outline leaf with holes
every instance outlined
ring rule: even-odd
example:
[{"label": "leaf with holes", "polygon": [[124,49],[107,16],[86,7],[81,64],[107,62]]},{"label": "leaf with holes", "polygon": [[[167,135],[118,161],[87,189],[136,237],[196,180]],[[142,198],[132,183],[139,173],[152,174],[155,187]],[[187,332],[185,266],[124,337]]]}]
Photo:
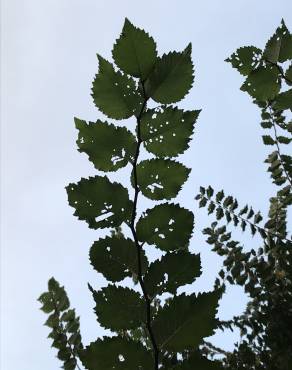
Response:
[{"label": "leaf with holes", "polygon": [[170,251],[187,248],[192,234],[194,223],[194,217],[192,212],[175,204],[164,203],[156,206],[153,208],[146,211],[138,221],[136,227],[138,239],[143,242],[147,242],[149,245],[154,244],[159,248],[166,251]]},{"label": "leaf with holes", "polygon": [[[124,278],[133,276],[138,274],[137,251],[135,243],[131,239],[127,238],[112,236],[114,237],[107,237],[104,239],[100,239],[93,244],[90,250],[90,261],[95,270],[103,274],[105,278],[113,282],[117,282],[123,280]],[[142,274],[144,273],[148,265],[148,261],[143,250],[140,253],[142,269]]]},{"label": "leaf with holes", "polygon": [[176,294],[178,288],[183,285],[192,283],[195,279],[201,275],[200,255],[191,254],[189,251],[178,251],[173,253],[168,253],[157,260],[150,264],[149,268],[145,276],[144,281],[148,295],[152,298],[158,295],[168,292],[172,294]]},{"label": "leaf with holes", "polygon": [[[170,199],[176,196],[181,189],[182,186],[187,179],[190,172],[190,169],[178,162],[167,159],[166,160],[160,159],[152,159],[150,160],[141,161],[137,166],[137,181],[140,189],[144,196],[150,199],[155,200]],[[131,182],[134,187],[134,174],[132,171]]]},{"label": "leaf with holes", "polygon": [[97,170],[106,171],[114,171],[127,165],[129,161],[133,160],[136,147],[136,140],[132,133],[123,127],[118,127],[112,124],[98,120],[96,123],[90,122],[87,125],[86,121],[75,118],[75,125],[79,132],[77,143],[80,152],[84,152],[88,155],[89,159],[94,165]]},{"label": "leaf with holes", "polygon": [[242,47],[236,50],[236,52],[232,54],[229,58],[226,59],[226,61],[231,63],[232,67],[237,69],[242,75],[248,75],[253,70],[258,67],[261,57],[262,53],[261,49],[257,48],[253,46],[249,46],[245,47]]},{"label": "leaf with holes", "polygon": [[278,110],[283,110],[290,109],[291,112],[292,110],[292,89],[286,90],[288,91],[283,92],[276,96],[273,107],[274,108]]},{"label": "leaf with holes", "polygon": [[250,73],[243,85],[241,86],[241,90],[247,92],[254,98],[260,101],[264,101],[269,99],[273,99],[280,91],[279,74],[277,67],[273,66],[269,66],[265,67],[260,67]]},{"label": "leaf with holes", "polygon": [[126,330],[135,328],[142,325],[146,318],[145,303],[141,298],[140,294],[131,289],[124,287],[118,287],[114,285],[110,285],[97,292],[94,291],[93,295],[96,305],[95,310],[99,323],[105,328],[116,331],[124,329]]},{"label": "leaf with holes", "polygon": [[188,92],[192,86],[193,80],[193,66],[191,58],[191,45],[190,43],[183,52],[170,52],[169,54],[165,54],[157,60],[156,64],[145,83],[145,87],[146,95],[150,97],[157,102],[165,104],[169,104],[180,101]]},{"label": "leaf with holes", "polygon": [[85,348],[80,355],[81,360],[84,366],[88,370],[114,370],[112,369],[121,370],[151,370],[153,361],[151,353],[141,344],[129,339],[118,337],[105,337],[102,339],[98,339]]},{"label": "leaf with holes", "polygon": [[112,53],[114,61],[119,68],[126,73],[144,80],[146,79],[155,64],[157,57],[156,45],[152,37],[149,36],[144,30],[137,28],[126,18],[120,38],[115,43]]},{"label": "leaf with holes", "polygon": [[166,107],[159,110],[151,109],[147,110],[142,116],[141,121],[141,137],[147,150],[159,157],[173,157],[183,153],[189,146],[190,138],[193,132],[194,126],[200,112],[199,110],[195,111],[185,111],[172,107]]},{"label": "leaf with holes", "polygon": [[92,95],[95,104],[99,110],[110,118],[119,119],[125,119],[138,114],[142,105],[142,97],[137,91],[135,83],[133,79],[123,74],[119,71],[115,71],[113,65],[103,58],[98,55],[99,65],[99,72],[94,78],[92,90]]},{"label": "leaf with holes", "polygon": [[153,322],[153,330],[159,346],[161,348],[168,351],[180,352],[186,349],[190,349],[196,347],[202,342],[203,338],[213,335],[217,325],[217,320],[214,318],[217,312],[218,302],[221,296],[222,292],[218,290],[208,293],[199,293],[198,296],[194,294],[188,296],[184,294],[175,297],[169,301],[161,308]]},{"label": "leaf with holes", "polygon": [[115,182],[111,183],[106,176],[105,177],[97,176],[95,177],[83,178],[76,184],[71,183],[66,188],[68,196],[69,205],[75,208],[74,215],[78,217],[79,220],[84,220],[88,223],[89,227],[94,229],[119,226],[123,222],[128,222],[131,216],[132,204],[128,197],[128,191],[120,184]]},{"label": "leaf with holes", "polygon": [[266,44],[264,52],[264,58],[273,63],[281,62],[281,63],[286,61],[292,58],[292,36],[286,26],[282,19],[282,23],[280,27],[278,27],[275,33]]}]

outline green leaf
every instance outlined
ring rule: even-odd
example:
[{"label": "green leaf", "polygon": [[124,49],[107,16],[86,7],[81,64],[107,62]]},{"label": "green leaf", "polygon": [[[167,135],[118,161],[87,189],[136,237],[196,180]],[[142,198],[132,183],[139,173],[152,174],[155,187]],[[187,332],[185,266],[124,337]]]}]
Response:
[{"label": "green leaf", "polygon": [[117,127],[112,124],[98,120],[96,123],[90,122],[87,125],[86,121],[75,118],[75,124],[77,129],[79,130],[77,143],[80,152],[84,152],[88,155],[89,159],[94,165],[97,170],[106,171],[114,171],[127,165],[129,161],[133,160],[136,148],[136,140],[132,133],[124,127]]},{"label": "green leaf", "polygon": [[112,52],[113,58],[117,66],[126,73],[144,80],[146,79],[155,64],[157,57],[156,45],[152,37],[149,36],[144,30],[137,28],[126,18],[120,38],[116,42]]},{"label": "green leaf", "polygon": [[[104,239],[100,239],[93,244],[90,250],[90,261],[95,270],[103,274],[105,278],[113,282],[117,282],[122,280],[126,277],[130,277],[138,273],[137,253],[137,249],[134,242],[131,239],[113,236],[114,237],[107,237]],[[148,265],[147,258],[143,249],[140,253],[142,271],[143,275]]]},{"label": "green leaf", "polygon": [[172,294],[176,294],[178,288],[183,285],[192,283],[197,277],[201,275],[201,271],[200,256],[191,253],[187,251],[178,251],[173,253],[168,253],[159,260],[157,260],[150,264],[149,268],[145,276],[144,281],[148,295],[152,298],[158,295],[168,292]]},{"label": "green leaf", "polygon": [[[292,85],[292,62],[289,67],[287,69],[285,73],[285,76],[287,80],[286,81],[288,85]],[[288,80],[290,81],[287,81]]]},{"label": "green leaf", "polygon": [[135,342],[129,339],[118,337],[105,337],[102,339],[98,339],[90,344],[81,354],[81,360],[85,368],[89,370],[114,370],[112,369],[121,370],[151,370],[153,366],[153,360],[150,352],[138,342]]},{"label": "green leaf", "polygon": [[247,92],[254,98],[260,101],[265,101],[273,98],[280,92],[279,73],[277,67],[273,66],[268,66],[266,67],[260,67],[251,72],[244,83],[241,87],[241,90]]},{"label": "green leaf", "polygon": [[110,329],[115,331],[123,329],[132,329],[140,326],[146,319],[145,303],[141,298],[140,294],[131,289],[124,287],[118,287],[114,285],[110,285],[97,292],[95,291],[93,295],[96,305],[95,310],[99,323],[105,328]]},{"label": "green leaf", "polygon": [[155,109],[149,109],[142,115],[141,122],[141,137],[147,150],[159,157],[173,157],[183,153],[189,147],[190,137],[193,133],[194,125],[200,112],[201,111],[185,111],[171,107],[166,107],[159,110]]},{"label": "green leaf", "polygon": [[263,135],[262,138],[264,144],[267,145],[271,145],[275,144],[275,142],[273,138],[271,136],[267,135]]},{"label": "green leaf", "polygon": [[159,248],[165,251],[170,251],[180,249],[185,249],[188,245],[192,234],[194,221],[194,217],[192,212],[179,206],[179,205],[165,203],[157,205],[153,208],[146,211],[139,220],[136,226],[137,235],[139,240],[143,242],[147,242],[149,245],[154,244]]},{"label": "green leaf", "polygon": [[76,368],[77,362],[75,358],[72,358],[70,359],[64,363],[64,370],[74,370]]},{"label": "green leaf", "polygon": [[97,176],[95,177],[83,178],[76,184],[71,183],[66,188],[67,191],[69,204],[76,209],[74,215],[78,217],[80,220],[84,220],[88,223],[89,227],[95,229],[109,227],[117,227],[123,222],[129,222],[130,216],[131,216],[132,204],[128,197],[128,191],[120,184],[115,182],[111,183],[106,176],[105,177]]},{"label": "green leaf", "polygon": [[281,93],[275,98],[273,108],[279,110],[283,110],[290,109],[291,112],[292,110],[292,89],[288,89],[290,90]]},{"label": "green leaf", "polygon": [[195,351],[194,353],[192,350],[192,353],[190,357],[186,360],[184,360],[181,364],[177,365],[172,369],[175,370],[192,370],[196,369],[201,370],[223,370],[223,368],[220,362],[218,361],[211,361],[201,355],[199,351]]},{"label": "green leaf", "polygon": [[92,95],[95,104],[99,110],[110,118],[119,119],[125,119],[135,115],[139,114],[142,104],[142,98],[138,92],[135,83],[133,79],[123,74],[119,71],[115,71],[111,63],[110,63],[100,56],[98,54],[99,66],[99,72],[94,78],[92,90]]},{"label": "green leaf", "polygon": [[42,293],[38,300],[42,305],[41,310],[45,313],[49,313],[53,311],[54,311],[55,307],[54,300],[53,301],[53,296],[51,293],[47,292],[44,292],[46,293]]},{"label": "green leaf", "polygon": [[203,338],[213,335],[217,325],[217,321],[215,318],[217,311],[218,301],[221,296],[221,291],[217,290],[209,293],[199,293],[198,296],[194,294],[188,296],[184,294],[175,297],[169,301],[161,308],[153,322],[153,328],[154,334],[160,348],[169,351],[180,352],[184,350],[196,347],[202,342]]},{"label": "green leaf", "polygon": [[247,75],[253,70],[258,67],[260,60],[262,52],[261,49],[257,48],[253,46],[249,46],[245,47],[242,47],[236,50],[236,52],[231,55],[230,58],[226,59],[226,61],[231,63],[233,68],[235,68],[243,75]]},{"label": "green leaf", "polygon": [[165,54],[160,58],[158,59],[154,68],[146,81],[145,86],[146,95],[150,97],[157,102],[168,104],[174,103],[179,101],[187,94],[191,87],[193,82],[193,67],[191,59],[191,45],[190,43],[183,52],[170,52],[169,54]]},{"label": "green leaf", "polygon": [[[144,196],[150,199],[155,200],[170,199],[176,196],[181,189],[182,186],[187,179],[190,172],[190,170],[180,163],[178,162],[167,159],[166,160],[160,159],[153,159],[142,161],[137,165],[137,179],[139,187]],[[134,176],[132,172],[132,186],[134,183]]]},{"label": "green leaf", "polygon": [[275,33],[266,44],[264,52],[264,57],[269,61],[273,63],[281,62],[281,63],[286,61],[292,58],[292,36],[286,26],[283,20],[282,21],[281,26],[277,28]]}]

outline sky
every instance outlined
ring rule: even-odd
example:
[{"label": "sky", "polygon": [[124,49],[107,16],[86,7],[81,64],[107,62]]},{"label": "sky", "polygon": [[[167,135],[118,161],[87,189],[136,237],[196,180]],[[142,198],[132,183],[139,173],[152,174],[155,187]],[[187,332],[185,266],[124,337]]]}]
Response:
[{"label": "sky", "polygon": [[[47,337],[49,329],[42,325],[46,318],[40,310],[36,299],[46,288],[47,281],[52,275],[65,286],[72,305],[81,317],[81,331],[85,345],[104,333],[96,321],[93,311],[93,300],[87,288],[88,281],[96,288],[106,286],[106,281],[90,267],[87,253],[93,241],[107,233],[88,229],[85,223],[77,220],[68,204],[64,187],[70,182],[77,182],[80,178],[95,175],[96,171],[86,157],[76,150],[76,133],[73,116],[92,121],[103,117],[94,106],[90,94],[91,83],[98,68],[96,52],[110,60],[112,45],[120,33],[126,16],[137,26],[148,31],[156,40],[160,54],[173,50],[182,50],[191,41],[193,45],[192,57],[195,65],[195,82],[190,94],[178,105],[185,109],[202,109],[190,149],[178,159],[193,170],[177,200],[195,213],[195,231],[191,243],[192,252],[201,253],[203,274],[188,291],[210,291],[222,261],[204,241],[201,230],[214,220],[193,201],[200,185],[212,185],[215,190],[224,189],[226,194],[234,195],[243,207],[247,202],[266,215],[269,199],[275,191],[265,170],[264,160],[268,152],[261,142],[260,113],[247,94],[239,90],[242,80],[239,74],[224,61],[237,47],[248,45],[263,46],[284,17],[288,28],[292,29],[292,2],[288,0],[219,0],[189,1],[159,0],[138,1],[90,0],[2,0],[1,7],[1,262],[1,370],[50,370],[59,368],[61,364],[55,357],[56,353]],[[246,300],[241,288],[229,288],[220,304],[219,317],[225,320],[243,311]],[[217,333],[212,340],[230,350],[237,335]],[[128,184],[129,166],[109,178]],[[236,233],[247,248],[257,247],[257,241]],[[139,212],[151,205],[141,197]]]}]

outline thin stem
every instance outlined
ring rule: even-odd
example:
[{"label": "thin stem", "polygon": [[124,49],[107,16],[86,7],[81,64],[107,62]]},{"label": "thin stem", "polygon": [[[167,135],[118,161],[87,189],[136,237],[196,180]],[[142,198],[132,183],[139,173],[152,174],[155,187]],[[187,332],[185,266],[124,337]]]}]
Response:
[{"label": "thin stem", "polygon": [[146,305],[146,325],[149,335],[154,353],[154,369],[158,370],[159,366],[159,351],[154,335],[152,327],[151,316],[151,301],[147,292],[144,282],[142,274],[142,270],[141,255],[142,247],[139,242],[137,235],[135,226],[135,222],[137,211],[137,205],[139,192],[140,192],[138,184],[137,167],[137,163],[140,151],[140,147],[142,142],[141,135],[141,127],[140,129],[141,119],[142,115],[146,107],[148,99],[146,96],[143,82],[142,82],[144,101],[142,105],[141,110],[137,118],[137,144],[135,156],[132,164],[133,166],[133,173],[134,195],[133,207],[131,220],[130,227],[134,240],[137,250],[138,274],[138,280],[142,290]]}]

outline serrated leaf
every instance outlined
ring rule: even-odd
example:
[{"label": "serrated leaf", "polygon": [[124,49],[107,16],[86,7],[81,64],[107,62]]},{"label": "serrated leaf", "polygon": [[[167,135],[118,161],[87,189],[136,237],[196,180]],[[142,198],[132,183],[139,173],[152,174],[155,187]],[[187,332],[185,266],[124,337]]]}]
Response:
[{"label": "serrated leaf", "polygon": [[157,57],[156,45],[152,37],[149,36],[144,30],[137,28],[126,18],[121,35],[115,44],[112,53],[114,61],[119,68],[126,73],[144,80],[146,79],[155,64]]},{"label": "serrated leaf", "polygon": [[132,329],[142,325],[142,323],[146,321],[146,308],[145,303],[141,298],[140,294],[126,287],[118,287],[114,285],[110,285],[97,292],[95,291],[93,295],[96,305],[95,310],[99,323],[105,328],[116,331],[124,329]]},{"label": "serrated leaf", "polygon": [[[138,264],[137,259],[137,249],[134,242],[128,238],[126,239],[122,237],[112,236],[114,237],[107,237],[104,239],[100,239],[93,244],[90,250],[90,261],[95,270],[103,274],[105,278],[113,282],[117,282],[122,280],[126,277],[138,273],[137,269]],[[147,258],[143,249],[140,253],[142,272],[144,274],[148,264]]]},{"label": "serrated leaf", "polygon": [[69,360],[71,356],[71,352],[69,348],[65,348],[63,349],[62,349],[58,351],[58,356],[57,354],[58,359],[59,359],[63,361],[67,361]]},{"label": "serrated leaf", "polygon": [[89,370],[112,370],[114,369],[119,370],[151,370],[153,366],[153,360],[150,352],[138,342],[135,342],[129,339],[118,337],[105,337],[102,339],[98,339],[90,344],[82,353],[80,357],[85,368]]},{"label": "serrated leaf", "polygon": [[242,47],[236,50],[236,52],[231,55],[226,61],[231,63],[233,68],[235,68],[243,75],[248,75],[253,69],[257,68],[261,57],[262,52],[261,49],[257,48],[253,46],[249,46],[245,47]]},{"label": "serrated leaf", "polygon": [[[176,196],[181,189],[182,186],[187,179],[191,170],[180,163],[169,159],[153,159],[141,161],[137,166],[137,175],[138,185],[143,195],[148,198],[154,200],[170,199]],[[132,172],[132,185],[134,180]]]},{"label": "serrated leaf", "polygon": [[263,135],[262,138],[264,144],[267,145],[271,145],[275,144],[275,142],[273,138],[271,136],[267,135]]},{"label": "serrated leaf", "polygon": [[66,188],[67,191],[69,204],[75,209],[74,215],[78,217],[80,220],[84,220],[88,223],[89,227],[95,229],[109,227],[118,227],[123,222],[129,222],[130,216],[131,216],[132,204],[128,197],[128,191],[120,184],[115,182],[111,183],[106,176],[105,177],[97,176],[95,177],[83,178],[76,184],[71,183]]},{"label": "serrated leaf", "polygon": [[159,57],[154,68],[146,81],[145,86],[146,95],[150,97],[157,102],[165,104],[171,104],[179,101],[187,94],[191,87],[193,82],[193,67],[191,59],[191,44],[182,52],[171,52],[168,54],[164,54],[160,59]]},{"label": "serrated leaf", "polygon": [[285,78],[286,78],[285,82],[286,81],[288,85],[292,85],[292,62],[289,67],[287,69],[285,73]]},{"label": "serrated leaf", "polygon": [[221,202],[224,197],[224,191],[222,190],[218,192],[217,192],[216,196],[216,200],[217,202]]},{"label": "serrated leaf", "polygon": [[292,110],[292,89],[288,89],[290,90],[283,92],[276,96],[275,100],[274,101],[273,108],[279,110],[283,110],[290,109],[291,112]]},{"label": "serrated leaf", "polygon": [[179,249],[183,249],[187,247],[192,234],[194,221],[193,213],[186,209],[179,206],[179,205],[165,203],[156,206],[153,208],[146,211],[139,220],[136,226],[138,239],[143,242],[147,242],[149,245],[154,244],[159,248],[163,250],[168,251]]},{"label": "serrated leaf", "polygon": [[195,279],[201,275],[201,271],[200,256],[191,253],[187,251],[180,251],[172,253],[168,253],[157,260],[150,264],[149,268],[145,276],[144,281],[148,295],[152,298],[163,293],[168,292],[172,294],[176,294],[178,288],[183,285],[192,283]]},{"label": "serrated leaf", "polygon": [[216,328],[217,324],[215,317],[217,311],[218,301],[222,293],[218,290],[208,293],[199,293],[198,296],[194,294],[187,296],[184,294],[175,297],[169,301],[161,308],[153,322],[153,329],[155,337],[160,348],[170,351],[179,352],[189,348],[197,347],[205,337],[211,336]]},{"label": "serrated leaf", "polygon": [[251,72],[244,83],[241,87],[241,90],[247,92],[254,98],[260,101],[264,101],[275,98],[275,96],[280,92],[279,73],[277,67],[273,66],[268,66],[264,67],[260,67]]},{"label": "serrated leaf", "polygon": [[282,62],[280,63],[287,61],[288,59],[292,59],[292,36],[286,26],[283,20],[282,21],[281,26],[277,28],[275,33],[266,44],[264,52],[264,57],[269,61],[273,63]]},{"label": "serrated leaf", "polygon": [[181,364],[177,365],[172,369],[175,370],[192,370],[196,369],[201,370],[224,370],[220,362],[218,361],[211,361],[201,355],[199,351],[192,351],[192,353],[190,357],[186,360],[184,360]]},{"label": "serrated leaf", "polygon": [[142,106],[142,98],[137,89],[133,79],[123,74],[119,71],[115,71],[113,65],[103,58],[98,55],[99,65],[99,71],[93,82],[92,95],[95,104],[99,110],[110,118],[117,119],[125,119],[135,115],[139,114]]},{"label": "serrated leaf", "polygon": [[114,171],[127,165],[129,161],[133,160],[136,148],[136,140],[132,133],[124,127],[118,127],[112,124],[98,120],[94,123],[92,122],[86,123],[86,121],[75,118],[75,127],[79,130],[77,142],[76,142],[79,148],[78,150],[87,154],[90,160],[94,165],[97,170],[106,171]]},{"label": "serrated leaf", "polygon": [[64,363],[64,370],[74,370],[76,368],[77,362],[75,358],[72,358],[70,359]]},{"label": "serrated leaf", "polygon": [[141,122],[141,137],[147,150],[159,157],[173,157],[183,153],[189,146],[195,123],[200,112],[201,111],[185,111],[172,107],[166,107],[159,110],[155,109],[149,109],[142,115]]}]

